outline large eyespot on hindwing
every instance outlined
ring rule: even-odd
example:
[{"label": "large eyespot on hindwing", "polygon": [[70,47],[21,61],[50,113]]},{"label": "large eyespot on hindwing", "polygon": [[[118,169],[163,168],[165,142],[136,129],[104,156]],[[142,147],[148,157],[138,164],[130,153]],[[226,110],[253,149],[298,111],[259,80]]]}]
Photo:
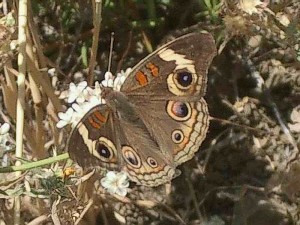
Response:
[{"label": "large eyespot on hindwing", "polygon": [[140,168],[142,165],[141,159],[137,152],[132,149],[131,147],[127,146],[123,146],[122,149],[122,154],[124,159],[128,165],[136,169]]},{"label": "large eyespot on hindwing", "polygon": [[108,139],[104,137],[100,137],[99,140],[93,141],[93,147],[91,152],[95,157],[104,162],[111,163],[116,162],[116,157],[117,151],[115,145]]},{"label": "large eyespot on hindwing", "polygon": [[175,120],[178,121],[185,121],[189,120],[192,115],[192,110],[190,104],[186,102],[172,101],[167,101],[166,109],[169,116]]}]

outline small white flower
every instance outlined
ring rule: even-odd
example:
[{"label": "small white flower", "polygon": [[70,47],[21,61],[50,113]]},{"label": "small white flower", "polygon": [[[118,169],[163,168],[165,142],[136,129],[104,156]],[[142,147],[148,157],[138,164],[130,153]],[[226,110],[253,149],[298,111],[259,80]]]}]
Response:
[{"label": "small white flower", "polygon": [[63,90],[65,91],[61,91],[61,93],[59,95],[59,99],[64,99],[66,103],[67,101],[67,99],[69,95],[69,90]]},{"label": "small white flower", "polygon": [[69,103],[73,103],[76,99],[76,102],[81,103],[85,101],[86,100],[86,96],[88,93],[87,89],[86,91],[87,83],[88,82],[84,81],[76,85],[74,83],[70,83],[69,88],[68,104]]},{"label": "small white flower", "polygon": [[95,83],[95,87],[94,89],[87,87],[89,88],[88,90],[89,94],[88,97],[87,102],[91,103],[94,106],[99,104],[103,104],[103,101],[101,97],[101,91],[102,93],[100,85],[98,81],[96,81]]},{"label": "small white flower", "polygon": [[136,51],[138,54],[142,54],[145,50],[145,47],[142,42],[138,41],[137,43],[136,41],[136,48],[135,46]]},{"label": "small white flower", "polygon": [[92,108],[97,105],[104,104],[104,100],[102,98],[94,96],[91,96],[88,101],[87,103],[91,106],[89,107]]},{"label": "small white flower", "polygon": [[113,171],[109,171],[104,178],[101,179],[101,185],[110,193],[119,195],[124,197],[127,194],[129,185],[129,181],[126,173],[124,172],[120,172],[118,173]]},{"label": "small white flower", "polygon": [[72,118],[72,126],[76,126],[76,125],[84,116],[88,111],[88,110],[85,104],[83,103],[79,105],[80,104],[75,103],[73,104],[72,105],[73,110],[74,108],[74,112]]},{"label": "small white flower", "polygon": [[49,76],[51,77],[56,76],[56,68],[49,68],[51,69],[47,69],[49,70],[47,71]]},{"label": "small white flower", "polygon": [[0,128],[0,135],[4,135],[8,133],[10,129],[10,125],[7,123],[5,123],[1,125]]},{"label": "small white flower", "polygon": [[100,84],[97,80],[95,83],[95,87],[93,91],[93,95],[96,96],[101,96],[101,91],[102,93],[101,89]]},{"label": "small white flower", "polygon": [[61,112],[58,113],[58,117],[60,118],[59,122],[56,124],[57,128],[61,128],[67,125],[67,124],[71,124],[73,120],[73,118],[74,110],[72,108],[68,108],[68,109],[65,113]]},{"label": "small white flower", "polygon": [[127,68],[125,72],[122,69],[120,73],[117,73],[117,75],[115,79],[114,80],[113,84],[114,90],[120,91],[121,87],[126,79],[128,75],[129,75],[132,70],[131,68]]},{"label": "small white flower", "polygon": [[100,83],[105,87],[113,87],[114,79],[114,77],[111,72],[110,73],[109,71],[105,73],[105,79]]},{"label": "small white flower", "polygon": [[98,105],[99,101],[99,100],[95,98],[91,98],[90,100],[91,101],[85,102],[79,106],[83,109],[82,110],[84,113],[85,114],[89,111],[94,107],[97,105]]},{"label": "small white flower", "polygon": [[128,67],[130,68],[128,68],[124,71],[125,70],[121,70],[117,75],[124,76],[122,77],[127,78],[130,73],[131,73],[132,69],[133,68]]}]

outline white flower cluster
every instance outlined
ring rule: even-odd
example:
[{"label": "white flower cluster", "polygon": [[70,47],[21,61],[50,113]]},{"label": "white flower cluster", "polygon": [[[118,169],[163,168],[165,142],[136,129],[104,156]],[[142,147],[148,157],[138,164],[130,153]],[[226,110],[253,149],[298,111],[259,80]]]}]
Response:
[{"label": "white flower cluster", "polygon": [[[101,104],[105,104],[105,100],[101,98],[101,87],[99,82],[95,82],[95,87],[93,88],[87,86],[87,82],[85,81],[76,84],[70,82],[68,93],[66,97],[69,104],[72,104],[70,108],[68,108],[66,112],[58,112],[59,121],[56,126],[59,128],[61,128],[69,124],[70,124],[74,127],[85,114],[92,108],[97,105]],[[119,91],[122,85],[127,77],[131,71],[131,68],[129,68],[125,71],[122,71],[115,76],[113,76],[111,72],[105,72],[105,79],[101,83],[102,86],[107,87],[112,87],[114,90]]]}]

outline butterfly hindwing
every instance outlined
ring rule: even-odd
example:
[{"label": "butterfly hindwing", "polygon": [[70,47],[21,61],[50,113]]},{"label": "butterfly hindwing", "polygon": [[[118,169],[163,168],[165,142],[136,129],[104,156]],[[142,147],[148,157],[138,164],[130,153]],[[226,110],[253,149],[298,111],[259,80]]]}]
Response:
[{"label": "butterfly hindwing", "polygon": [[71,158],[77,162],[80,166],[85,167],[98,166],[106,169],[113,170],[120,168],[121,159],[118,153],[120,150],[120,146],[115,145],[117,139],[115,135],[115,132],[113,124],[113,114],[109,108],[105,105],[98,105],[92,109],[84,116],[73,130],[68,141],[67,148]]},{"label": "butterfly hindwing", "polygon": [[67,148],[71,158],[84,168],[99,167],[104,169],[121,171],[122,170],[126,171],[131,179],[137,183],[148,186],[157,186],[172,179],[175,172],[171,162],[164,158],[160,151],[159,147],[149,134],[142,121],[135,121],[135,123],[120,120],[106,105],[99,105],[89,111],[73,130],[69,139]]}]

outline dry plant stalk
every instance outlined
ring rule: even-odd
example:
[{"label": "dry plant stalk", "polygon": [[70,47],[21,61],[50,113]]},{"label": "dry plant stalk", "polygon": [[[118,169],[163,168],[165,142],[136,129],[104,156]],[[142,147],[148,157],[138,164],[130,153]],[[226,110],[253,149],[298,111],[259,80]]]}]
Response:
[{"label": "dry plant stalk", "polygon": [[93,5],[93,20],[94,24],[93,35],[93,41],[92,45],[91,52],[88,74],[88,84],[91,85],[93,84],[94,79],[93,74],[94,76],[94,68],[96,64],[96,61],[98,46],[99,39],[100,27],[102,19],[101,10],[102,12],[102,0],[94,0],[92,1]]},{"label": "dry plant stalk", "polygon": [[[16,149],[15,156],[21,158],[23,151],[23,143],[24,121],[25,97],[25,88],[26,64],[26,43],[27,37],[26,39],[27,16],[27,0],[19,0],[18,24],[18,40],[19,44],[18,65],[19,69],[18,74],[17,84],[18,88],[17,107],[16,116]],[[21,200],[20,196],[15,197],[14,217],[14,224],[17,225],[21,223],[20,214],[21,204]],[[22,165],[18,159],[16,162],[16,166]],[[21,175],[21,172],[16,172],[17,177]]]}]

